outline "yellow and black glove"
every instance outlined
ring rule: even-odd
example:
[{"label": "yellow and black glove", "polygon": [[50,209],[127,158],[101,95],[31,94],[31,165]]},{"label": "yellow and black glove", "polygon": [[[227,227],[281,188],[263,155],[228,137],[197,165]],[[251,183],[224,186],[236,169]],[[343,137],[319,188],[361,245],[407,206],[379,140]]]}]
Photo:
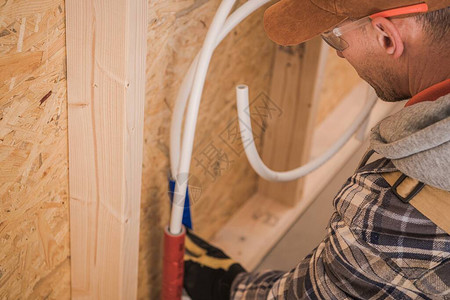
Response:
[{"label": "yellow and black glove", "polygon": [[226,300],[230,299],[230,294],[232,282],[239,273],[246,272],[242,266],[231,259],[221,250],[212,246],[188,230],[187,229],[185,244],[185,254],[184,258],[185,262],[184,288],[193,300]]}]

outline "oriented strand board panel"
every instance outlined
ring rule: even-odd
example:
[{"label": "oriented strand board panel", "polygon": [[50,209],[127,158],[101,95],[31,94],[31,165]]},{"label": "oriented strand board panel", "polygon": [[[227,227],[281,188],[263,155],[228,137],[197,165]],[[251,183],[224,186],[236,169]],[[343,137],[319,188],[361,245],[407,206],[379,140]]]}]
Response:
[{"label": "oriented strand board panel", "polygon": [[70,299],[69,221],[67,145],[67,121],[66,96],[64,0],[12,0],[0,2],[0,299]]},{"label": "oriented strand board panel", "polygon": [[[193,219],[194,227],[202,236],[211,237],[257,189],[257,177],[249,166],[241,145],[237,129],[235,89],[236,84],[244,83],[249,85],[252,104],[257,105],[266,100],[269,91],[271,68],[275,46],[265,35],[262,24],[263,7],[242,23],[219,45],[212,59],[207,77],[200,111],[191,170],[193,177],[190,183],[198,188],[193,205]],[[138,299],[158,299],[161,279],[162,244],[163,227],[168,223],[169,215],[168,185],[167,180],[169,169],[169,126],[175,98],[184,75],[201,46],[214,14],[220,2],[216,0],[178,1],[159,0],[149,2],[149,14],[146,101],[144,143],[143,181],[141,219],[139,280]],[[244,2],[239,1],[236,7]]]}]

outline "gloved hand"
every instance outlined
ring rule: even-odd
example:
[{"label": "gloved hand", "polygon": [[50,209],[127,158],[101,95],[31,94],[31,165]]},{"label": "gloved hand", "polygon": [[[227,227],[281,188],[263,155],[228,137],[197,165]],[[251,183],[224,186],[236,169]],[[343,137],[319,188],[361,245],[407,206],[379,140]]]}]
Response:
[{"label": "gloved hand", "polygon": [[246,272],[242,266],[231,259],[223,252],[219,249],[214,247],[191,232],[187,229],[185,244],[185,254],[184,287],[189,295],[194,300],[229,300],[232,282],[239,273]]}]

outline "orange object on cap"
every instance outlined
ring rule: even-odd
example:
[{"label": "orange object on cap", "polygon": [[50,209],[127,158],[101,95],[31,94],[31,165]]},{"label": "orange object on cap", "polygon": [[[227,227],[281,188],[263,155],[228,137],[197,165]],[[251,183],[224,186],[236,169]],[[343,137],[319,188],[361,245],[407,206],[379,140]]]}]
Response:
[{"label": "orange object on cap", "polygon": [[[379,12],[397,10],[401,12],[402,8],[408,6],[414,6],[418,8],[414,13],[425,12],[424,7],[431,11],[436,10],[450,6],[450,0],[423,0],[419,1],[415,0],[281,0],[267,9],[264,14],[264,27],[267,34],[271,40],[281,45],[295,45],[308,40],[326,31],[330,30],[343,21],[347,19],[359,19],[368,16],[385,16]],[[401,14],[401,13],[389,15],[391,16]],[[425,6],[417,4],[426,4]]]}]

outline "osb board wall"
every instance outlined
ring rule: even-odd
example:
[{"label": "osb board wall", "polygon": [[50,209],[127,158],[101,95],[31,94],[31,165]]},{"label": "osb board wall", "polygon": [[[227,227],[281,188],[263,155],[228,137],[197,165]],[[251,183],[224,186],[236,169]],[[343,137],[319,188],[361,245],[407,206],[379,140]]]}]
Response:
[{"label": "osb board wall", "polygon": [[[204,90],[197,128],[191,172],[192,178],[190,183],[196,187],[192,210],[194,226],[197,232],[207,238],[213,235],[256,189],[256,175],[251,171],[241,147],[236,144],[235,138],[240,139],[235,130],[236,123],[235,86],[240,83],[247,83],[250,88],[250,100],[268,93],[274,45],[265,35],[262,24],[263,8],[256,12],[232,31],[217,49],[211,62]],[[161,274],[162,235],[169,218],[169,205],[167,193],[167,178],[169,170],[169,128],[174,101],[183,77],[195,55],[199,50],[220,1],[216,0],[176,1],[149,1],[146,109],[145,114],[143,182],[141,212],[139,282],[138,294],[140,299],[158,299]]]},{"label": "osb board wall", "polygon": [[67,123],[66,100],[64,0],[0,0],[0,299],[69,299],[70,293],[69,227],[68,202]]},{"label": "osb board wall", "polygon": [[316,120],[316,125],[322,122],[356,85],[362,81],[354,69],[345,59],[338,57],[335,50],[330,47],[324,72],[324,79],[319,96],[319,105]]},{"label": "osb board wall", "polygon": [[[64,0],[0,0],[0,299],[66,299],[70,297],[70,271],[68,193],[67,127],[65,67]],[[198,187],[193,208],[194,225],[202,236],[210,237],[256,189],[256,179],[236,141],[235,84],[244,83],[250,85],[250,100],[260,101],[267,98],[274,45],[266,38],[261,24],[263,8],[239,25],[219,47],[214,55],[207,79],[199,117],[192,167],[193,183]],[[162,232],[168,220],[169,208],[167,195],[168,153],[170,117],[177,91],[193,57],[198,52],[214,13],[219,4],[219,0],[159,1],[149,1],[149,13],[144,163],[140,244],[139,299],[157,299],[161,274]],[[343,97],[334,97],[336,89],[350,81],[346,78],[332,87],[325,83],[324,99],[338,99]],[[324,100],[321,108],[324,116],[330,109],[331,103]],[[328,72],[343,72],[338,62],[338,67],[327,67]],[[326,80],[334,75],[327,74]]]}]

